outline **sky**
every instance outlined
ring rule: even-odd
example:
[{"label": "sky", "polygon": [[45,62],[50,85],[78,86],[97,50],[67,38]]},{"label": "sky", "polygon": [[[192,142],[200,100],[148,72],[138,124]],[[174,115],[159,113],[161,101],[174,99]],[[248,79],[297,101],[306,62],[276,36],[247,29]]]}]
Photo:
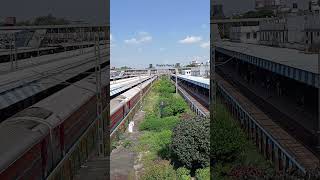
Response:
[{"label": "sky", "polygon": [[102,24],[107,22],[107,16],[109,9],[108,5],[106,0],[1,0],[0,11],[0,18],[11,16],[15,16],[17,19],[17,21],[26,20],[39,16],[44,16],[50,13],[56,17],[64,17],[70,20],[83,20],[89,23]]},{"label": "sky", "polygon": [[111,65],[116,67],[127,66],[135,68],[145,68],[152,64],[173,64],[177,63],[186,64],[196,59],[203,63],[209,60],[209,51],[210,25],[209,27],[210,4],[209,0],[143,0],[110,0],[111,49]]}]

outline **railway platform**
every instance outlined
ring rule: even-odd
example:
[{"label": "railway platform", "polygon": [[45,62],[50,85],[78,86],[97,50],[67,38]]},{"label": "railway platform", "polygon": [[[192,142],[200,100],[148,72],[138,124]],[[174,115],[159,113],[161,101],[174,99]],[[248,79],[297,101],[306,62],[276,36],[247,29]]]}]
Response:
[{"label": "railway platform", "polygon": [[275,164],[275,168],[280,171],[292,168],[298,169],[299,171],[304,172],[316,168],[319,164],[319,160],[315,154],[314,154],[307,148],[284,130],[278,125],[260,109],[234,87],[222,77],[216,74],[216,79],[218,84],[217,88],[219,97],[221,98],[223,103],[227,106],[233,117],[237,120],[248,136],[256,145],[261,153]]},{"label": "railway platform", "polygon": [[[177,76],[178,82],[178,90],[180,94],[184,97],[190,106],[193,111],[198,115],[207,117],[208,115],[209,117],[209,91],[210,87],[209,83],[209,79],[208,79],[201,77],[183,75],[179,75]],[[175,75],[172,75],[171,78],[173,82],[174,84],[175,82]]]},{"label": "railway platform", "polygon": [[218,64],[216,69],[217,73],[226,78],[236,86],[240,92],[252,101],[261,109],[275,122],[299,141],[318,154],[320,151],[319,147],[320,142],[319,125],[320,124],[318,111],[319,105],[318,99],[319,95],[318,91],[319,89],[318,54],[309,54],[293,49],[281,48],[250,44],[237,43],[225,41],[217,43],[215,55]]}]

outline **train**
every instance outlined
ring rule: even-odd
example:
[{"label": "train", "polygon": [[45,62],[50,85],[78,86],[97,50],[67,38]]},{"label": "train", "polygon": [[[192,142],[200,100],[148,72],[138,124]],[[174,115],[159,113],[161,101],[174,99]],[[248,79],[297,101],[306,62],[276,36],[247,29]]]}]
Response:
[{"label": "train", "polygon": [[111,106],[110,113],[110,128],[111,136],[113,135],[116,130],[120,127],[126,125],[123,121],[130,111],[134,108],[137,103],[141,98],[141,95],[144,95],[148,90],[152,83],[157,77],[158,76],[151,76],[150,79],[139,85],[131,89],[112,99],[110,103],[110,108]]},{"label": "train", "polygon": [[[0,180],[23,179],[31,179],[36,180],[41,179],[45,179],[52,171],[88,127],[93,123],[97,116],[96,79],[95,74],[93,74],[67,87],[23,110],[4,121],[0,125],[0,141],[1,145],[0,152]],[[109,83],[106,81],[102,81],[102,108],[105,109],[108,107],[107,99],[109,91]],[[95,143],[96,132],[92,131],[87,139],[87,144],[93,147]],[[108,79],[107,68],[102,68],[101,79]],[[74,169],[73,164],[80,164],[78,163],[71,163],[68,168]],[[105,125],[107,123],[108,117],[103,117]],[[78,161],[76,157],[74,161]]]}]

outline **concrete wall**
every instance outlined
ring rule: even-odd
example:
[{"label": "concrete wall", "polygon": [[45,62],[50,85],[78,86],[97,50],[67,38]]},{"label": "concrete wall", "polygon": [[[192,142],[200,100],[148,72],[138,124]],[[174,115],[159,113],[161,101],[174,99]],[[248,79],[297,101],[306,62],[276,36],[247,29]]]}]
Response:
[{"label": "concrete wall", "polygon": [[232,27],[230,30],[230,40],[232,41],[245,43],[258,44],[259,42],[260,36],[258,32],[259,30],[259,26],[242,26],[238,27]]},{"label": "concrete wall", "polygon": [[320,43],[320,16],[315,14],[310,14],[301,16],[297,15],[288,15],[284,18],[274,18],[274,19],[261,22],[259,34],[260,34],[260,44],[280,47],[291,48],[302,50],[312,47]]}]

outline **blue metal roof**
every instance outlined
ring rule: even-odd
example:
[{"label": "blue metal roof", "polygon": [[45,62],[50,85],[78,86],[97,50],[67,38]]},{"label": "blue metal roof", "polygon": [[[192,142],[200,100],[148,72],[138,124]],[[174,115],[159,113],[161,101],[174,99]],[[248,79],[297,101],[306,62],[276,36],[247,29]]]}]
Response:
[{"label": "blue metal roof", "polygon": [[239,43],[227,42],[216,44],[215,50],[219,52],[254,65],[278,74],[301,82],[315,87],[320,87],[320,82],[318,70],[318,61],[317,54],[304,54],[297,50],[293,49],[271,47],[259,45]]},{"label": "blue metal roof", "polygon": [[[210,80],[206,78],[193,76],[185,75],[178,75],[178,78],[194,84],[201,87],[208,89],[210,89]],[[174,74],[173,76],[175,76]]]}]

